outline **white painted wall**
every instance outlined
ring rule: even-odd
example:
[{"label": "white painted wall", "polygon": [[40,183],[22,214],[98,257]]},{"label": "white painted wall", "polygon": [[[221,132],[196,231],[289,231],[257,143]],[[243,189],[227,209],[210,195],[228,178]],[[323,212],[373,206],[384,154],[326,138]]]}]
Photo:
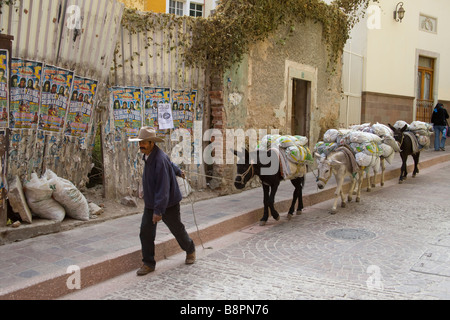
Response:
[{"label": "white painted wall", "polygon": [[[392,18],[398,0],[380,0],[381,16],[380,29],[369,29],[361,23],[358,27],[367,29],[367,36],[366,65],[364,91],[375,92],[414,97],[416,90],[416,79],[418,50],[423,53],[429,52],[431,57],[439,56],[436,68],[436,98],[443,100],[450,100],[450,73],[445,71],[450,69],[450,43],[449,39],[450,27],[450,20],[446,18],[450,11],[450,0],[415,0],[403,1],[406,12],[402,23],[397,22]],[[437,33],[423,32],[419,27],[419,19],[421,13],[437,19]]]}]

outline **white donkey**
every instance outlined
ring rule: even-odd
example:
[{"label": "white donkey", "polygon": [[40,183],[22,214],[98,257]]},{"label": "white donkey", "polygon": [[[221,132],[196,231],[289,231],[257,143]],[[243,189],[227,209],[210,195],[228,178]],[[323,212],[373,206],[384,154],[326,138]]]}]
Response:
[{"label": "white donkey", "polygon": [[337,204],[340,195],[341,198],[341,207],[346,208],[346,199],[343,190],[344,180],[346,176],[350,176],[352,183],[348,195],[348,202],[352,202],[352,197],[356,184],[358,184],[356,202],[360,202],[361,185],[363,180],[363,172],[357,165],[354,156],[350,150],[345,147],[341,147],[332,152],[327,156],[315,153],[315,157],[318,163],[318,172],[317,183],[320,190],[324,189],[327,183],[331,178],[334,173],[337,185],[335,196],[335,200],[332,208],[330,211],[331,214],[337,214]]}]

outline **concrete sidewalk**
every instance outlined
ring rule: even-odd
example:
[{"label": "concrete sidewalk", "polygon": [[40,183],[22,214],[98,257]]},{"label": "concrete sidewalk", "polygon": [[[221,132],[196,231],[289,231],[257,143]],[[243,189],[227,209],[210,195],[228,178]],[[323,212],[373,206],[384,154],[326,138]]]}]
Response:
[{"label": "concrete sidewalk", "polygon": [[[141,213],[101,223],[54,234],[46,235],[16,243],[0,246],[0,299],[54,299],[71,293],[67,286],[67,282],[72,273],[67,272],[69,266],[78,266],[81,270],[81,280],[83,289],[139,268],[141,264],[139,233]],[[182,206],[182,219],[200,251],[203,243],[219,238],[258,222],[262,216],[263,208],[261,187],[237,194],[207,200],[195,203],[192,211],[192,204]],[[304,206],[308,207],[334,197],[335,183],[333,178],[324,191],[318,191],[314,175],[308,172],[303,193]],[[156,259],[159,261],[180,252],[180,248],[164,224],[158,224]],[[290,182],[283,182],[277,194],[276,207],[284,220],[291,202],[293,188]],[[422,169],[450,160],[450,152],[436,152],[432,149],[422,152],[420,167]],[[397,154],[392,164],[387,166],[386,179],[399,179],[401,160]],[[408,161],[410,174],[412,171],[412,157]],[[363,202],[365,189],[361,197]],[[269,223],[276,223],[272,218]]]}]

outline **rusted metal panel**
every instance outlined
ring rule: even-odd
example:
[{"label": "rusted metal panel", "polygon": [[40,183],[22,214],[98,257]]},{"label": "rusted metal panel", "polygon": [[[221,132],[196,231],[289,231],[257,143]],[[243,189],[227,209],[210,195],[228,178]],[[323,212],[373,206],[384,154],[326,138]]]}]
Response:
[{"label": "rusted metal panel", "polygon": [[[197,103],[202,106],[206,106],[207,93],[206,88],[206,76],[205,71],[197,68],[188,68],[182,56],[184,46],[188,45],[185,40],[189,38],[190,32],[186,19],[170,21],[165,15],[154,14],[147,17],[153,26],[150,30],[138,32],[131,31],[123,26],[118,40],[114,63],[114,68],[111,73],[111,86],[167,87],[177,90],[183,89],[198,90]],[[111,125],[104,134],[107,140],[105,154],[105,166],[115,169],[110,173],[105,173],[107,194],[113,194],[117,197],[137,193],[141,184],[142,162],[136,143],[129,143],[126,137],[115,139]],[[197,174],[189,176],[195,185],[193,187],[199,189],[206,187],[206,180],[197,173],[204,175],[205,170],[203,165],[198,166],[193,164],[184,168]],[[161,147],[170,155],[173,145],[168,134],[165,143]]]},{"label": "rusted metal panel", "polygon": [[[14,36],[12,57],[38,61],[74,71],[76,75],[98,80],[99,84],[97,104],[105,99],[106,84],[108,79],[123,13],[124,5],[116,0],[18,0],[14,5],[4,6],[0,19],[0,29],[2,33]],[[95,136],[95,125],[86,138],[67,137],[62,134],[51,134],[33,130],[12,130],[10,144],[9,177],[19,175],[23,181],[29,178],[33,171],[41,175],[46,168],[71,181],[78,186],[85,186],[91,167],[92,152]]]}]

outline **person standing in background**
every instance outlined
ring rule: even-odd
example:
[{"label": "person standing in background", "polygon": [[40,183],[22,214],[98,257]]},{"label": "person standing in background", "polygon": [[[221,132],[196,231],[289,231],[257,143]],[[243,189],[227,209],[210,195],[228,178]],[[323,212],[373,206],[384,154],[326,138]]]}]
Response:
[{"label": "person standing in background", "polygon": [[435,138],[434,147],[435,151],[441,151],[439,150],[445,151],[446,136],[447,126],[448,126],[447,121],[449,115],[447,111],[444,107],[442,103],[438,103],[434,109],[431,120],[434,130],[435,134]]}]

